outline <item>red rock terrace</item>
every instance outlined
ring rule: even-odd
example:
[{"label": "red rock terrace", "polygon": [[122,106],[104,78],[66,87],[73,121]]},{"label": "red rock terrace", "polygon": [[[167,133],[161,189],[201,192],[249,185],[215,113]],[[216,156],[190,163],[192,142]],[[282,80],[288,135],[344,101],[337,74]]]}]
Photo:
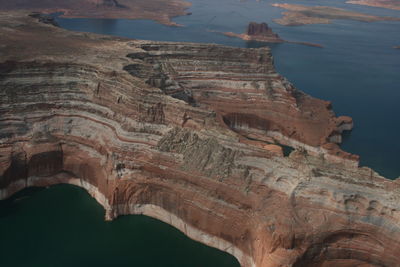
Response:
[{"label": "red rock terrace", "polygon": [[[0,200],[26,187],[68,183],[83,187],[105,208],[106,219],[113,219],[124,214],[145,214],[169,223],[194,239],[233,254],[244,267],[309,266],[399,266],[400,214],[399,182],[387,180],[368,168],[357,166],[357,157],[341,151],[337,145],[342,131],[352,129],[352,120],[347,117],[335,117],[329,102],[316,99],[298,90],[274,70],[269,49],[246,49],[204,44],[163,43],[133,40],[83,33],[70,32],[39,21],[20,12],[7,12],[0,15]],[[295,149],[288,155],[283,156],[281,145],[289,145]]]}]

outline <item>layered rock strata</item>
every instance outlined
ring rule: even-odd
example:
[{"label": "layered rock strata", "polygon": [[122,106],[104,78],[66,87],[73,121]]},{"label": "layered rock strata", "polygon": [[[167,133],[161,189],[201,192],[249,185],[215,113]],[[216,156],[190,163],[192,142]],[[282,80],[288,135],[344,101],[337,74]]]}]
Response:
[{"label": "layered rock strata", "polygon": [[[83,187],[105,207],[107,220],[123,214],[145,214],[170,223],[194,239],[228,252],[237,257],[242,266],[397,266],[399,262],[400,211],[399,182],[387,180],[367,168],[362,168],[324,150],[333,144],[328,142],[341,131],[351,129],[351,118],[335,118],[329,104],[301,93],[274,71],[269,50],[232,48],[214,45],[143,42],[90,34],[69,32],[38,21],[23,14],[0,13],[0,198],[4,199],[24,187],[68,183]],[[285,142],[297,145],[287,158],[282,156],[278,145]]]}]

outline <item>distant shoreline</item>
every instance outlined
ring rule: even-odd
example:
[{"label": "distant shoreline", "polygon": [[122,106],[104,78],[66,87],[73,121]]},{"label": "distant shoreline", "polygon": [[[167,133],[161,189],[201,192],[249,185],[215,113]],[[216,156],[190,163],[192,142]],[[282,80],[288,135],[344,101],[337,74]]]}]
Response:
[{"label": "distant shoreline", "polygon": [[155,21],[168,26],[184,26],[171,21],[172,18],[192,14],[186,10],[193,4],[184,0],[172,0],[168,1],[158,0],[148,0],[144,1],[138,0],[120,0],[116,1],[102,0],[95,2],[91,0],[70,0],[66,1],[60,0],[55,0],[51,3],[42,0],[38,0],[33,3],[27,4],[22,0],[15,0],[11,1],[5,0],[0,0],[0,10],[6,11],[19,10],[22,2],[25,10],[33,12],[41,12],[46,14],[57,13],[63,13],[59,17],[70,18],[85,18],[108,19],[146,19]]}]

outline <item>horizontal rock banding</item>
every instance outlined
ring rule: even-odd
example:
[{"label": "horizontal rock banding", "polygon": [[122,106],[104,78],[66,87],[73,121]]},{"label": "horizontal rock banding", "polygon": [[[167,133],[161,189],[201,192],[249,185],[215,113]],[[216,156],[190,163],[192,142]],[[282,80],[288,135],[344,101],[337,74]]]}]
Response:
[{"label": "horizontal rock banding", "polygon": [[[0,199],[28,186],[44,186],[59,183],[71,183],[84,187],[106,208],[106,218],[111,219],[123,214],[143,213],[170,223],[191,237],[235,255],[243,266],[346,266],[363,263],[372,266],[396,266],[399,261],[399,183],[387,180],[367,168],[359,168],[331,151],[338,148],[329,140],[339,141],[339,132],[352,128],[352,120],[347,117],[336,118],[327,102],[315,99],[298,91],[274,70],[270,53],[268,49],[241,49],[212,45],[161,43],[127,40],[89,34],[74,33],[43,24],[23,14],[0,14],[0,32],[5,38],[1,40],[0,73]],[[297,149],[284,158],[276,145],[289,143]],[[324,131],[317,132],[304,128],[315,124]],[[174,98],[178,92],[189,97],[184,101]],[[290,134],[290,127],[296,127],[296,134]]]}]

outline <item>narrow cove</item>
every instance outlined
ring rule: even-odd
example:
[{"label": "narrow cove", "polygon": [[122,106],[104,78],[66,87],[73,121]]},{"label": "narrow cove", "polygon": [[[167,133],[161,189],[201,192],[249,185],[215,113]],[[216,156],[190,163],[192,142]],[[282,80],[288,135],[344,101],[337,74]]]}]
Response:
[{"label": "narrow cove", "polygon": [[240,266],[234,257],[226,253],[191,240],[178,230],[171,226],[150,217],[139,215],[122,216],[111,222],[104,221],[104,209],[83,189],[70,185],[57,185],[47,188],[28,188],[18,193],[6,200],[0,201],[0,234],[3,239],[0,243],[1,259],[1,266],[25,267],[30,266],[34,267],[101,266],[139,266],[158,267],[192,266],[199,267],[210,266],[229,267]]}]

